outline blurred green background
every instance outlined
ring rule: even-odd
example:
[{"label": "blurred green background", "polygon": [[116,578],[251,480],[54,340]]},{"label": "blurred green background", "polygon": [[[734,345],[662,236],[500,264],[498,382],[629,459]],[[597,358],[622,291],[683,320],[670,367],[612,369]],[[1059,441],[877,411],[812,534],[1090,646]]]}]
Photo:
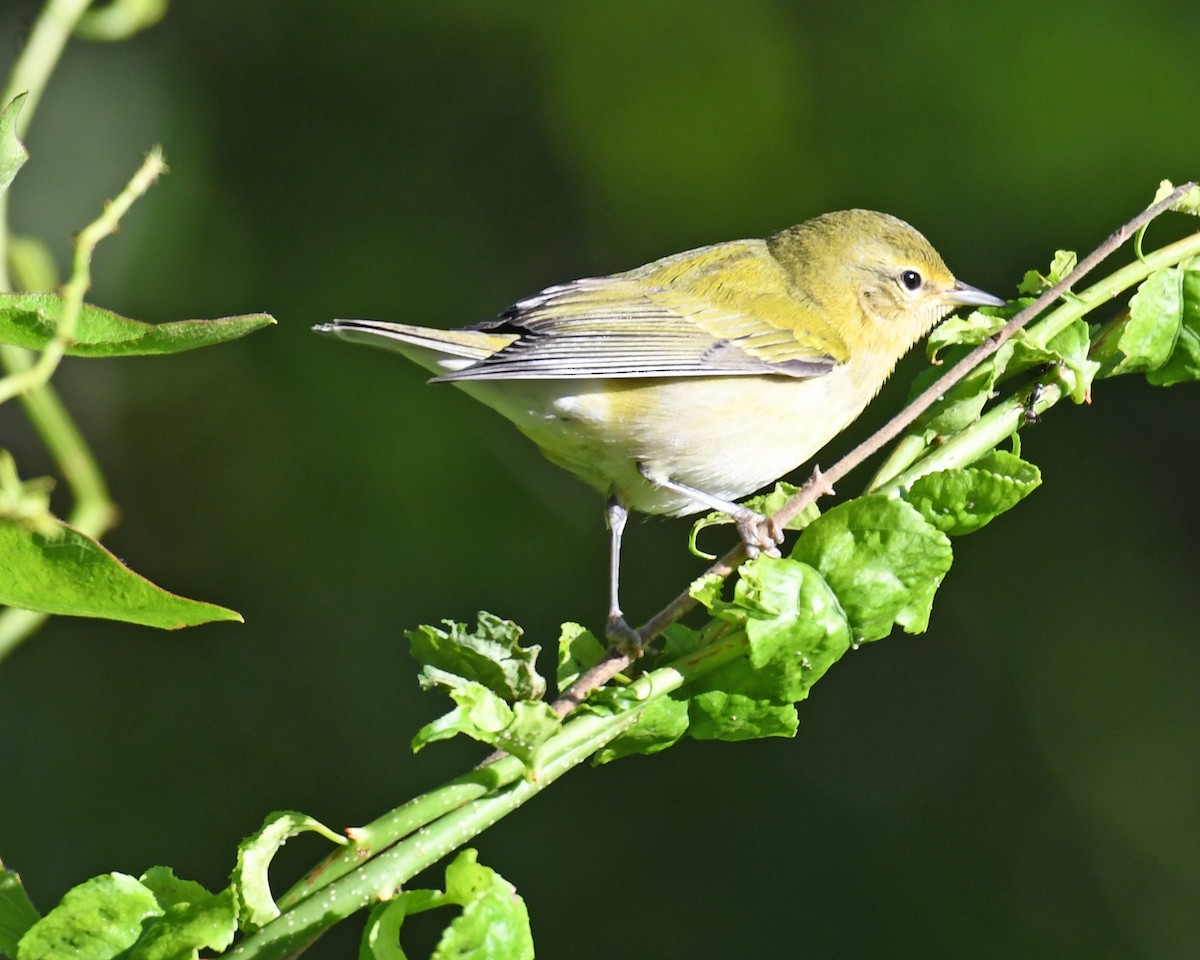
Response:
[{"label": "blurred green background", "polygon": [[[830,208],[876,206],[912,221],[966,281],[1009,296],[1026,268],[1046,266],[1057,247],[1089,249],[1148,201],[1160,179],[1200,176],[1200,6],[1191,1],[806,3],[649,0],[639,3],[177,2],[162,25],[123,45],[69,47],[26,141],[33,158],[13,186],[12,226],[48,240],[64,262],[70,238],[124,182],[150,144],[162,142],[172,171],[97,253],[92,301],[150,322],[270,310],[280,326],[225,347],[160,359],[67,362],[56,381],[99,455],[124,518],[106,542],[133,567],[168,588],[240,609],[248,622],[167,634],[105,622],[54,620],[0,667],[0,853],[44,908],[88,875],[164,863],[213,887],[225,882],[236,843],[275,808],[299,808],[335,826],[361,822],[478,760],[471,744],[440,744],[414,759],[407,739],[445,704],[417,691],[402,629],[484,608],[516,620],[548,647],[563,619],[602,620],[606,544],[599,497],[548,464],[500,418],[392,356],[316,337],[309,326],[338,315],[451,326],[480,320],[548,283],[620,269],[699,244],[767,233]],[[481,855],[527,897],[540,957],[1194,957],[1200,940],[1200,589],[1200,515],[1195,496],[1200,389],[1155,390],[1132,379],[1100,384],[1090,409],[1057,409],[1024,439],[1047,482],[1012,515],[962,541],[925,637],[895,636],[848,656],[803,706],[797,740],[678,746],[662,756],[578,771],[479,840]],[[702,569],[685,551],[686,522],[649,520],[629,531],[626,606],[634,620],[646,616]],[[12,403],[0,411],[0,439],[29,477],[52,469]],[[9,0],[0,9],[0,55],[6,70],[37,5]],[[275,875],[282,885],[322,852],[298,839]],[[323,939],[311,957],[353,956],[354,924]],[[864,431],[902,399],[901,384],[867,414]]]}]

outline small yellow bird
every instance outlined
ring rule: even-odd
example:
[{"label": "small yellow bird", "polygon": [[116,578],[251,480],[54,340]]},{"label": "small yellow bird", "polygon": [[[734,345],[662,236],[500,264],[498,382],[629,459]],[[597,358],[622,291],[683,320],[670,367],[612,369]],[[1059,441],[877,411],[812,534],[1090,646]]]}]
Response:
[{"label": "small yellow bird", "polygon": [[620,544],[628,510],[679,516],[711,508],[731,515],[750,555],[775,549],[783,536],[761,516],[732,502],[795,470],[860,415],[907,351],[955,306],[1003,305],[1005,301],[957,280],[921,233],[893,216],[864,209],[827,213],[763,239],[724,242],[669,256],[623,273],[552,286],[509,307],[494,320],[453,331],[375,320],[336,320],[315,330],[396,350],[460,388],[512,421],[550,460],[575,473],[607,496],[611,535],[608,637],[628,648],[638,646],[637,634],[625,623],[618,598]]}]

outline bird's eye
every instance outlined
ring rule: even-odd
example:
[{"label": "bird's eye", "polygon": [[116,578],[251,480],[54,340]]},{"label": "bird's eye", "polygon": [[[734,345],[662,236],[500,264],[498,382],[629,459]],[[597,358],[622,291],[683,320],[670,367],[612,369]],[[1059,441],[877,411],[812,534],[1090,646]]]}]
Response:
[{"label": "bird's eye", "polygon": [[921,275],[917,271],[911,270],[906,270],[900,274],[900,281],[908,291],[915,291],[920,288],[923,282]]}]

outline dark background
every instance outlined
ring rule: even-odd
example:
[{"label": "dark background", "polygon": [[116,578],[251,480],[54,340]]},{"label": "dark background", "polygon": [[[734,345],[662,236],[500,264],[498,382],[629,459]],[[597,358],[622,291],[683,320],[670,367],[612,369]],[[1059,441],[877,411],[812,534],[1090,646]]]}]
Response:
[{"label": "dark background", "polygon": [[[212,887],[225,882],[237,842],[275,808],[299,808],[332,825],[359,824],[479,758],[471,744],[438,745],[414,759],[407,739],[446,704],[417,691],[402,629],[484,608],[516,620],[549,648],[563,619],[602,620],[605,545],[600,498],[551,466],[500,418],[392,356],[315,337],[309,326],[335,316],[370,316],[445,326],[477,321],[551,282],[617,270],[699,244],[766,232],[849,204],[886,209],[918,225],[963,279],[1005,296],[1059,247],[1088,250],[1149,200],[1160,179],[1200,175],[1200,6],[1188,1],[807,3],[650,0],[640,3],[178,2],[161,25],[126,44],[70,47],[26,139],[33,158],[13,186],[12,227],[44,237],[64,261],[70,237],[128,177],[149,145],[161,141],[172,170],[97,253],[92,301],[149,322],[270,310],[280,325],[232,345],[169,358],[67,362],[56,380],[101,459],[124,518],[106,542],[134,568],[170,589],[237,608],[248,621],[169,634],[107,622],[55,619],[0,667],[0,853],[44,908],[89,875],[166,863]],[[482,855],[528,899],[540,957],[1194,957],[1200,933],[1200,703],[1196,387],[1159,391],[1130,378],[1098,385],[1091,408],[1058,408],[1024,438],[1046,484],[1013,514],[961,541],[927,636],[895,636],[848,656],[803,706],[797,740],[679,746],[660,756],[575,772],[477,841]],[[685,522],[637,521],[628,538],[627,609],[645,617],[702,569],[684,550]],[[11,404],[0,412],[0,439],[29,477],[52,469]],[[23,0],[0,10],[0,45],[9,60],[36,6]],[[322,850],[299,839],[276,875],[282,886]],[[312,957],[352,956],[356,923],[311,950]],[[900,402],[902,384],[867,414],[864,430]]]}]

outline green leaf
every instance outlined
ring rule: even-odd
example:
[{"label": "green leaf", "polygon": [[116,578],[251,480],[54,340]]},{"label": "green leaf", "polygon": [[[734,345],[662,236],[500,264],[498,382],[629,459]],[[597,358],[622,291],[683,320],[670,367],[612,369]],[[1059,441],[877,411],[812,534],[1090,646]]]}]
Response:
[{"label": "green leaf", "polygon": [[944,470],[921,477],[912,484],[905,495],[905,499],[914,506],[929,523],[950,536],[964,535],[978,530],[1000,514],[1010,509],[1040,485],[1041,475],[1037,467],[1006,451],[993,451],[965,468]]},{"label": "green leaf", "polygon": [[238,905],[238,914],[244,929],[255,930],[279,916],[280,912],[271,894],[268,873],[271,860],[288,839],[304,832],[315,832],[336,844],[344,844],[348,841],[313,818],[295,811],[277,811],[268,816],[260,829],[239,844],[236,865],[232,878],[232,886]]},{"label": "green leaf", "polygon": [[1092,344],[1088,324],[1080,318],[1076,320],[1042,344],[1038,328],[1020,331],[999,349],[993,359],[998,375],[1003,374],[1010,376],[1033,368],[1048,367],[1075,403],[1082,403],[1089,397],[1091,384],[1101,366],[1089,356]]},{"label": "green leaf", "polygon": [[919,511],[907,502],[877,493],[841,504],[828,511],[805,532],[792,552],[792,557],[816,568],[832,589],[847,616],[855,642],[871,641],[887,636],[895,623],[910,633],[921,633],[927,626],[933,595],[952,563],[952,551],[948,537],[922,517]]},{"label": "green leaf", "polygon": [[[1200,215],[1200,185],[1193,184],[1191,188],[1171,209],[1175,211],[1195,215]],[[1166,198],[1175,191],[1176,185],[1168,180],[1162,180],[1152,203],[1156,204]]]},{"label": "green leaf", "polygon": [[[913,430],[925,431],[928,440],[935,436],[954,435],[977,420],[990,397],[998,375],[994,362],[986,362],[972,370],[917,420]],[[921,371],[915,378],[910,393],[910,400],[932,384],[944,371],[940,368],[931,367]],[[951,346],[944,362],[953,365],[971,349],[966,346]]]},{"label": "green leaf", "polygon": [[17,943],[26,931],[39,920],[39,914],[29,898],[17,873],[7,869],[0,863],[0,955],[15,959],[17,951]]},{"label": "green leaf", "polygon": [[1075,268],[1077,261],[1077,256],[1074,251],[1057,250],[1048,273],[1044,275],[1032,270],[1027,272],[1022,282],[1017,289],[1019,293],[1035,297],[1057,284]]},{"label": "green leaf", "polygon": [[[130,319],[85,303],[81,308],[72,344],[66,350],[67,355],[91,357],[120,357],[176,353],[233,340],[276,322],[269,314],[251,314],[208,320],[183,320],[153,325]],[[41,351],[53,340],[63,309],[62,298],[51,293],[0,293],[0,342]]]},{"label": "green leaf", "polygon": [[[1002,345],[990,359],[974,369],[955,385],[917,421],[917,428],[925,432],[927,440],[935,436],[948,436],[956,434],[977,420],[991,397],[999,377],[1038,367],[1049,367],[1075,402],[1080,403],[1086,399],[1100,365],[1087,355],[1091,345],[1088,327],[1084,321],[1078,319],[1044,344],[1040,342],[1036,329],[1020,331]],[[939,342],[936,348],[948,350],[943,362],[952,364],[962,358],[974,344],[969,337],[962,341]],[[910,392],[910,399],[920,393],[942,374],[940,369],[930,368],[918,374]],[[986,338],[988,327],[982,324],[975,331],[980,342]]]},{"label": "green leaf", "polygon": [[238,906],[233,887],[212,895],[196,882],[177,878],[168,867],[153,867],[141,877],[141,881],[155,896],[164,913],[151,923],[127,956],[127,960],[196,960],[201,949],[221,951],[231,944],[237,930]]},{"label": "green leaf", "polygon": [[446,683],[446,674],[481,684],[508,701],[540,699],[545,694],[546,682],[536,670],[536,658],[541,649],[539,645],[520,646],[522,631],[515,623],[480,611],[475,629],[471,630],[464,624],[445,620],[446,630],[427,625],[406,632],[412,655],[423,667],[420,684],[425,688]]},{"label": "green leaf", "polygon": [[460,906],[463,912],[448,925],[430,960],[532,960],[534,953],[527,909],[512,885],[493,870],[477,863],[477,851],[469,848],[462,851],[446,869],[446,893],[422,889],[406,891],[387,903],[372,910],[360,945],[359,960],[406,960],[406,955],[399,944],[399,933],[406,917],[440,906]]},{"label": "green leaf", "polygon": [[1182,273],[1181,292],[1182,300],[1181,323],[1178,337],[1170,357],[1157,369],[1147,372],[1147,379],[1152,385],[1167,386],[1200,380],[1200,261],[1194,261]]},{"label": "green leaf", "polygon": [[1128,320],[1118,342],[1118,347],[1126,359],[1118,364],[1116,373],[1134,370],[1154,370],[1163,365],[1172,354],[1181,329],[1183,312],[1182,271],[1178,266],[1155,271],[1143,282],[1130,300]]},{"label": "green leaf", "polygon": [[633,726],[611,741],[594,756],[593,761],[597,766],[629,755],[650,755],[666,749],[675,743],[687,732],[689,723],[689,707],[686,691],[682,694],[656,697],[644,707]]},{"label": "green leaf", "polygon": [[454,677],[448,692],[457,706],[447,714],[421,728],[413,738],[412,749],[417,752],[429,743],[462,734],[510,753],[522,760],[531,775],[536,771],[538,749],[561,729],[562,721],[545,701],[519,701],[511,705],[481,683]]},{"label": "green leaf", "polygon": [[405,895],[416,891],[407,891],[394,899],[375,906],[369,912],[360,942],[358,960],[407,960],[407,955],[399,945],[399,934],[407,915],[405,907]]},{"label": "green leaf", "polygon": [[111,619],[165,629],[173,629],[221,620],[243,621],[237,612],[219,606],[189,599],[167,592],[129,569],[99,543],[65,524],[57,523],[57,532],[52,537],[35,531],[22,522],[0,519],[0,569],[6,572],[0,583],[0,604],[56,614]]},{"label": "green leaf", "polygon": [[406,890],[370,911],[360,944],[359,960],[408,960],[399,943],[399,933],[406,918],[434,908],[452,904],[443,892],[426,889]]},{"label": "green leaf", "polygon": [[18,138],[16,130],[18,118],[27,93],[20,93],[0,111],[0,196],[6,192],[20,169],[29,157],[27,151]]},{"label": "green leaf", "polygon": [[601,660],[605,653],[605,647],[593,634],[580,624],[568,622],[561,625],[559,638],[556,680],[558,691],[564,691],[574,683],[582,673],[589,669]]},{"label": "green leaf", "polygon": [[743,661],[723,668],[724,675],[717,684],[705,677],[700,685],[711,689],[696,689],[689,700],[690,724],[687,735],[696,740],[739,741],[769,737],[794,737],[799,727],[798,713],[793,703],[782,703],[760,693],[763,686],[760,676]]},{"label": "green leaf", "polygon": [[171,868],[164,866],[155,866],[146,871],[139,879],[154,895],[164,909],[173,905],[196,902],[213,896],[203,886],[194,881],[177,877]]},{"label": "green leaf", "polygon": [[1144,281],[1130,300],[1128,316],[1114,344],[1111,335],[1103,339],[1098,346],[1096,356],[1102,363],[1102,376],[1112,376],[1124,373],[1153,371],[1163,366],[1172,355],[1182,331],[1183,321],[1183,281],[1185,272],[1176,266],[1155,271]]},{"label": "green leaf", "polygon": [[[690,726],[687,734],[696,739],[742,740],[767,736],[792,736],[799,725],[794,703],[806,698],[811,687],[851,646],[851,630],[838,599],[818,571],[805,563],[763,556],[741,567],[732,602],[721,601],[706,591],[710,611],[722,620],[739,622],[747,637],[748,658],[733,661],[688,685]],[[664,656],[688,654],[704,641],[695,633],[670,633]],[[801,539],[802,543],[821,521],[817,521]]]},{"label": "green leaf", "polygon": [[952,315],[937,326],[928,337],[926,343],[926,353],[930,363],[940,363],[939,356],[942,350],[955,346],[965,345],[973,347],[981,343],[1001,330],[1012,314],[1012,308],[985,308],[971,312],[967,316]]},{"label": "green leaf", "polygon": [[462,905],[462,913],[449,924],[431,956],[431,960],[533,960],[534,950],[527,908],[514,887],[494,871],[477,863],[475,849],[467,849],[462,851],[446,870],[447,898]]},{"label": "green leaf", "polygon": [[119,873],[111,873],[89,879],[68,891],[57,906],[25,932],[19,943],[16,960],[111,960],[124,954],[139,938],[148,919],[160,916],[163,912],[152,891],[133,877]]},{"label": "green leaf", "polygon": [[[802,488],[779,480],[771,491],[750,498],[743,502],[743,506],[765,517],[770,517],[779,511]],[[716,559],[716,555],[704,552],[698,546],[697,538],[701,530],[711,526],[734,524],[734,519],[724,512],[712,512],[694,522],[689,537],[689,549],[692,554],[703,559],[710,560]],[[801,530],[820,514],[819,508],[813,503],[787,522],[783,528],[790,530]]]}]

